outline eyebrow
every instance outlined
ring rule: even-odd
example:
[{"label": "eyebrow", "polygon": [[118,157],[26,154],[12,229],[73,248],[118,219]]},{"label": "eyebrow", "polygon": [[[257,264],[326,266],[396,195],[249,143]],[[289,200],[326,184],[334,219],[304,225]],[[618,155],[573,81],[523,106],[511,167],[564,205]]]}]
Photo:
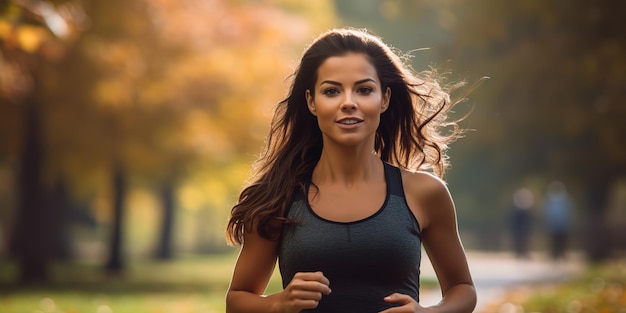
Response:
[{"label": "eyebrow", "polygon": [[[354,85],[358,85],[363,83],[370,82],[376,83],[377,82],[373,79],[371,78],[367,78],[355,82]],[[323,81],[319,84],[321,85],[325,83],[338,86],[341,86],[342,84],[338,82],[330,80],[327,80]]]}]

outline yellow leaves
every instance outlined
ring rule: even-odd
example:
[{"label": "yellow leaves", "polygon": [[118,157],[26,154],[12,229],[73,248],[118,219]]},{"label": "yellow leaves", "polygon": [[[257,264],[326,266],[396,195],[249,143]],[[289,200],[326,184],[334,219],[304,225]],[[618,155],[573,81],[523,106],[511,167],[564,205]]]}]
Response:
[{"label": "yellow leaves", "polygon": [[132,104],[136,104],[139,96],[139,80],[143,77],[146,67],[144,57],[139,49],[135,44],[126,42],[105,40],[100,38],[87,38],[85,45],[85,49],[88,55],[101,70],[101,74],[104,74],[102,79],[98,80],[94,88],[94,97],[96,103],[105,107],[114,108],[121,108]]},{"label": "yellow leaves", "polygon": [[120,79],[112,79],[108,80],[102,80],[96,85],[94,94],[100,105],[112,108],[120,108],[132,103],[133,99],[133,92],[127,82]]},{"label": "yellow leaves", "polygon": [[12,28],[11,24],[7,21],[2,19],[0,19],[0,38],[4,40],[6,40],[10,36]]},{"label": "yellow leaves", "polygon": [[[317,31],[333,25],[334,9],[331,1],[312,1],[308,2],[281,0],[264,2],[213,0],[139,0],[130,2],[118,1],[94,2],[88,17],[83,16],[90,28],[84,28],[59,6],[53,8],[58,14],[50,20],[40,19],[40,26],[14,24],[22,12],[20,7],[10,19],[0,15],[0,39],[4,45],[11,36],[14,45],[39,54],[47,70],[54,71],[41,97],[47,110],[45,123],[56,130],[47,134],[47,142],[54,143],[54,168],[70,176],[73,188],[109,188],[98,183],[109,179],[95,172],[109,167],[109,158],[119,158],[133,175],[159,179],[174,171],[183,171],[198,164],[218,164],[225,167],[218,175],[219,181],[206,180],[220,186],[205,186],[199,191],[183,191],[190,206],[199,206],[200,202],[223,206],[230,201],[222,198],[226,192],[239,188],[249,172],[236,173],[235,163],[250,163],[250,154],[259,151],[269,123],[270,107],[282,99],[288,86],[284,82],[305,45]],[[68,48],[68,40],[54,37],[49,28],[52,24],[59,31],[83,32],[74,49],[66,50],[73,56],[60,66],[50,66],[50,59],[44,56],[49,38]],[[96,195],[96,213],[101,220],[108,219],[104,212],[111,204],[108,195]],[[208,199],[199,195],[211,188],[219,197]],[[85,186],[76,187],[75,179],[90,176]],[[0,62],[2,69],[0,79],[6,77],[9,67]],[[0,96],[9,93],[8,88],[0,83]],[[181,178],[181,181],[193,180],[195,173]],[[19,86],[25,86],[31,76],[25,76]],[[59,16],[69,23],[66,30]],[[127,8],[145,8],[129,13]],[[71,131],[67,125],[82,131]],[[119,15],[109,14],[124,9]]]},{"label": "yellow leaves", "polygon": [[35,53],[48,41],[57,39],[66,43],[72,40],[76,33],[72,12],[78,12],[79,7],[72,5],[63,5],[56,7],[46,1],[15,1],[5,6],[0,14],[0,37],[6,44],[5,49],[18,48],[27,53]]},{"label": "yellow leaves", "polygon": [[37,52],[43,43],[49,38],[49,34],[44,28],[36,26],[28,25],[22,25],[17,27],[15,34],[15,38],[19,47],[24,51],[29,53],[33,53]]},{"label": "yellow leaves", "polygon": [[230,151],[232,151],[232,143],[218,127],[217,123],[206,112],[199,110],[193,110],[186,116],[186,120],[184,124],[184,129],[182,129],[181,144],[200,154],[217,158],[221,156],[228,156]]},{"label": "yellow leaves", "polygon": [[144,52],[140,51],[136,44],[132,42],[127,42],[119,40],[107,40],[99,38],[90,38],[85,43],[87,52],[94,62],[100,66],[104,72],[120,75],[126,75],[132,78],[140,77],[144,73],[146,66],[144,58],[145,58]]},{"label": "yellow leaves", "polygon": [[193,211],[199,211],[206,207],[225,208],[229,206],[233,199],[228,198],[229,191],[224,182],[223,182],[214,178],[197,182],[194,184],[186,184],[181,187],[179,191],[179,197],[180,205],[184,208]]},{"label": "yellow leaves", "polygon": [[163,102],[167,100],[167,95],[172,91],[164,87],[159,82],[151,81],[144,84],[143,83],[143,87],[137,90],[137,97],[138,103],[147,105],[148,106],[153,106],[162,104]]},{"label": "yellow leaves", "polygon": [[[282,28],[289,32],[296,30],[300,26],[306,27],[306,31],[309,32],[318,33],[326,30],[336,24],[338,20],[333,1],[311,1],[289,0],[273,0],[265,2],[283,9],[282,11],[294,12],[295,17],[299,15],[307,17],[306,23],[299,24],[288,24],[296,27]],[[308,42],[310,38],[299,36],[297,40],[305,39]]]}]

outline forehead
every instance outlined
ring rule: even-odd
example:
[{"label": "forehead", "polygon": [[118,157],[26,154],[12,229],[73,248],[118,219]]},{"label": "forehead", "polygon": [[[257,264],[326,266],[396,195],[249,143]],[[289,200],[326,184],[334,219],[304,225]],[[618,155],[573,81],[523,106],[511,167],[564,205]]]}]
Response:
[{"label": "forehead", "polygon": [[322,63],[318,69],[318,73],[317,83],[323,82],[325,80],[329,80],[343,82],[357,81],[366,78],[374,79],[378,83],[379,81],[376,69],[366,56],[364,54],[356,53],[350,53],[342,56],[333,56],[328,58]]}]

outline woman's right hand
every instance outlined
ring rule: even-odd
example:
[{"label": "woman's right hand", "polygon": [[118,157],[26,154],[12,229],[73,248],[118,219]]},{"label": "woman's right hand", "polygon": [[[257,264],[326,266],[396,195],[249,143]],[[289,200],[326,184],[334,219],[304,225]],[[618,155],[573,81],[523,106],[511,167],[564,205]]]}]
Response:
[{"label": "woman's right hand", "polygon": [[329,295],[331,292],[329,280],[324,276],[322,272],[297,272],[291,281],[283,291],[280,297],[280,311],[283,313],[297,313],[303,310],[316,308],[323,295]]}]

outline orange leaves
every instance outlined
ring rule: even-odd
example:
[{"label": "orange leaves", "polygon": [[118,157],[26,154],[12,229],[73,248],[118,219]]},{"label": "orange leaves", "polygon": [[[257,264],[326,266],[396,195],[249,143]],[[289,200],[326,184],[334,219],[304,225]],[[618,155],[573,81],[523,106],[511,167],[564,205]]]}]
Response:
[{"label": "orange leaves", "polygon": [[33,53],[37,51],[45,40],[48,39],[48,33],[44,28],[35,26],[26,25],[18,26],[18,27],[15,33],[16,40],[19,47],[26,52]]},{"label": "orange leaves", "polygon": [[[0,98],[8,93],[32,95],[31,81],[41,82],[37,97],[42,111],[46,149],[46,165],[54,175],[64,175],[74,190],[86,194],[103,186],[103,171],[109,167],[112,160],[120,160],[133,177],[156,180],[177,176],[182,184],[217,168],[223,169],[214,180],[228,190],[238,189],[245,175],[232,174],[242,164],[248,164],[252,154],[259,151],[270,120],[270,108],[284,97],[287,87],[284,82],[304,47],[314,36],[313,30],[333,17],[331,1],[314,1],[303,3],[296,1],[158,0],[83,0],[86,16],[63,0],[60,5],[46,7],[55,11],[47,16],[40,14],[30,26],[14,24],[27,8],[15,6],[13,18],[0,17],[0,67]],[[14,48],[20,46],[20,56],[28,55],[31,68],[6,57],[9,35]],[[201,202],[223,205],[223,198],[210,200],[189,196],[190,206],[202,206]],[[0,129],[7,129],[7,109],[0,106]],[[54,35],[60,36],[65,31],[75,34],[81,31],[79,38],[54,39]],[[42,48],[52,41],[62,42],[61,49]],[[0,136],[0,149],[10,144]],[[55,56],[61,62],[52,62],[48,56]],[[238,182],[229,181],[234,176]]]}]

